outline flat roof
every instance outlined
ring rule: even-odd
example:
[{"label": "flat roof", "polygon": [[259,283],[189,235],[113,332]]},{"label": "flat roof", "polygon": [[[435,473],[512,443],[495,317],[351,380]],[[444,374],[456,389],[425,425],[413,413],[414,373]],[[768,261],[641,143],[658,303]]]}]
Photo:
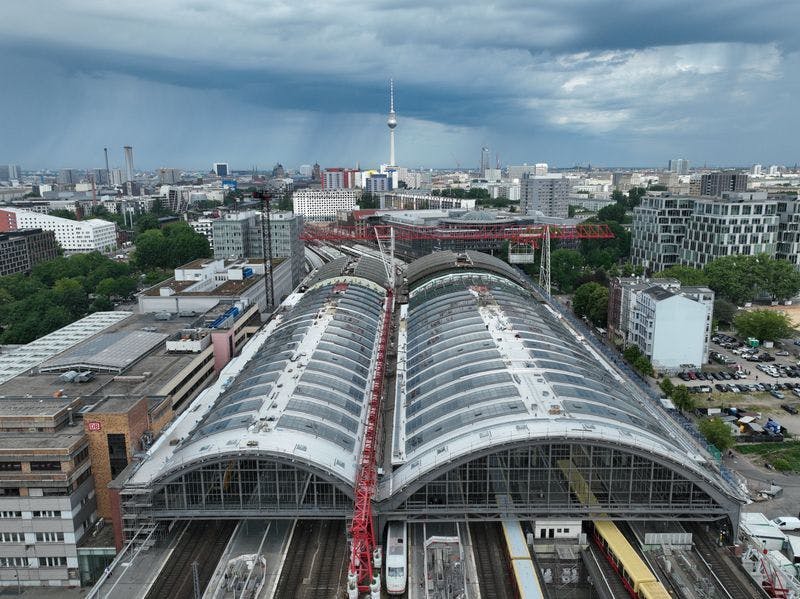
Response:
[{"label": "flat roof", "polygon": [[[66,397],[83,397],[87,403],[92,403],[90,397],[98,401],[104,396],[130,396],[130,402],[144,395],[149,396],[159,395],[164,386],[195,359],[197,353],[175,353],[167,352],[165,343],[160,343],[142,354],[123,374],[103,372],[96,372],[94,379],[84,383],[62,381],[60,372],[34,372],[28,375],[14,377],[0,384],[0,396],[8,399],[49,398],[60,391]],[[216,305],[210,312],[192,317],[175,317],[167,321],[156,320],[154,314],[133,314],[128,312],[125,320],[116,323],[113,332],[122,334],[142,332],[147,327],[149,333],[165,339],[185,329],[201,327],[209,314],[213,315],[220,311]]]},{"label": "flat roof", "polygon": [[128,368],[168,338],[166,334],[140,330],[102,333],[85,342],[71,348],[58,356],[47,361],[39,367],[40,372],[66,371],[71,369],[113,372],[122,372]]},{"label": "flat roof", "polygon": [[190,287],[197,284],[199,281],[188,280],[186,281],[177,281],[172,277],[144,291],[143,294],[147,296],[154,297],[160,296],[160,289],[166,287],[171,288],[175,293],[167,297],[179,296],[238,296],[264,278],[264,275],[257,274],[242,280],[229,280],[225,281],[215,288],[201,291],[185,291]]},{"label": "flat roof", "polygon": [[96,312],[23,346],[4,353],[0,353],[0,385],[22,373],[41,364],[50,358],[66,350],[133,315],[131,311],[115,311],[111,312]]},{"label": "flat roof", "polygon": [[41,450],[70,450],[74,446],[84,441],[85,437],[83,422],[78,420],[76,424],[61,429],[55,432],[3,432],[0,436],[0,451],[7,450],[12,450],[17,452]]}]

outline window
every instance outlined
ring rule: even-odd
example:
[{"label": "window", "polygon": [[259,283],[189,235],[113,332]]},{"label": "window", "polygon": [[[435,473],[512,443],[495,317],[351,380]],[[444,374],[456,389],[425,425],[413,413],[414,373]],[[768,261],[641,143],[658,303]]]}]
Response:
[{"label": "window", "polygon": [[36,542],[64,542],[64,532],[41,532],[36,534]]},{"label": "window", "polygon": [[21,511],[0,511],[0,519],[22,518],[22,514]]},{"label": "window", "polygon": [[0,543],[20,543],[24,542],[24,533],[18,532],[2,532],[0,535]]},{"label": "window", "polygon": [[0,557],[0,568],[5,568],[24,567],[28,566],[26,558],[20,557]]},{"label": "window", "polygon": [[67,560],[65,556],[55,556],[53,557],[40,557],[39,559],[41,567],[52,567],[67,566]]},{"label": "window", "polygon": [[30,462],[31,471],[57,471],[61,470],[61,463],[57,461],[38,461],[34,462]]},{"label": "window", "polygon": [[0,471],[21,471],[21,462],[0,462]]},{"label": "window", "polygon": [[108,434],[107,438],[109,457],[111,472],[111,477],[115,478],[128,464],[125,436],[124,434]]},{"label": "window", "polygon": [[61,518],[61,511],[55,510],[43,510],[41,511],[33,511],[32,514],[33,518]]}]

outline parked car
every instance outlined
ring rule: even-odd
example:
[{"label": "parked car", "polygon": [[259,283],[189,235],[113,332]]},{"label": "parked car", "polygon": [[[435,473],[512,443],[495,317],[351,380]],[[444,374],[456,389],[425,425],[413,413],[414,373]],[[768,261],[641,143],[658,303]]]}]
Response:
[{"label": "parked car", "polygon": [[781,392],[773,389],[770,393],[772,396],[778,399],[784,399],[785,395]]},{"label": "parked car", "polygon": [[781,357],[789,356],[790,354],[788,351],[784,350],[780,350],[775,352],[775,356],[783,356]]},{"label": "parked car", "polygon": [[799,414],[798,413],[798,409],[793,406],[789,404],[781,404],[781,408],[790,414],[795,415]]}]

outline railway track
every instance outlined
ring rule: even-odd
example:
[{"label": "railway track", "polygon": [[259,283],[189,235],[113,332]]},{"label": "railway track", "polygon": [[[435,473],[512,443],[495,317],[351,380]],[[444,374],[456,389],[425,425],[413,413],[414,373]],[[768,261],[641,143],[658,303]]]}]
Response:
[{"label": "railway track", "polygon": [[343,596],[346,577],[347,546],[343,521],[315,520],[301,520],[296,523],[292,539],[274,595],[275,599],[336,599]]},{"label": "railway track", "polygon": [[705,530],[699,524],[691,524],[686,527],[692,534],[695,549],[709,568],[711,572],[719,582],[721,588],[725,590],[729,599],[763,599],[767,596],[750,581],[748,576],[744,573],[738,577],[732,570],[733,566],[719,555],[718,549],[709,538]]},{"label": "railway track", "polygon": [[483,599],[513,599],[516,595],[516,590],[510,574],[510,570],[505,550],[505,541],[499,524],[495,522],[471,522],[469,526],[472,548],[475,560],[481,597]]},{"label": "railway track", "polygon": [[593,541],[589,541],[588,549],[582,552],[583,561],[593,581],[593,585],[600,598],[605,599],[609,599],[626,598],[630,596],[627,590],[624,586],[617,572],[611,567],[606,558]]},{"label": "railway track", "polygon": [[145,599],[193,599],[195,595],[192,568],[192,563],[197,560],[201,595],[207,584],[236,526],[235,521],[198,521],[190,523],[170,558],[164,566],[147,594]]}]

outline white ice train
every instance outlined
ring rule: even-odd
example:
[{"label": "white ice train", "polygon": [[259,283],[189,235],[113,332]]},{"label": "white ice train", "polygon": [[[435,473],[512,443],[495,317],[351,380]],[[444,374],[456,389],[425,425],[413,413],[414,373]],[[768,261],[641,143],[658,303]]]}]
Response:
[{"label": "white ice train", "polygon": [[407,527],[406,522],[393,521],[388,523],[387,530],[386,570],[386,589],[388,594],[393,595],[399,595],[405,593],[407,581]]}]

